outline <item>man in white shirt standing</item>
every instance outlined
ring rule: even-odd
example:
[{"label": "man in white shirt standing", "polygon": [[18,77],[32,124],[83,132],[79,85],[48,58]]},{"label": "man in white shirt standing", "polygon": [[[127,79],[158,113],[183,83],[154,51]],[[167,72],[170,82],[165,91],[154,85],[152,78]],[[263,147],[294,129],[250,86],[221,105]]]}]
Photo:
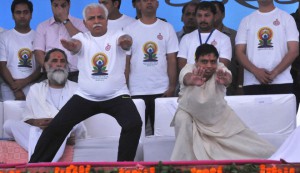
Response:
[{"label": "man in white shirt standing", "polygon": [[35,60],[32,51],[33,50],[32,43],[36,32],[32,30],[30,26],[30,22],[32,17],[33,5],[31,1],[25,0],[13,0],[11,7],[12,16],[15,22],[15,27],[12,29],[1,33],[0,37],[0,73],[4,81],[1,85],[1,91],[3,100],[25,100],[28,91],[31,83],[37,79],[40,73],[36,69]]},{"label": "man in white shirt standing", "polygon": [[122,128],[119,141],[118,156],[118,161],[133,161],[135,156],[138,145],[141,132],[142,124],[141,118],[134,103],[130,97],[125,78],[124,72],[125,68],[122,61],[126,60],[120,56],[121,53],[130,49],[132,42],[131,37],[120,30],[117,32],[108,32],[107,27],[107,21],[108,11],[103,4],[94,3],[86,6],[83,11],[84,23],[90,32],[80,33],[73,36],[71,40],[61,40],[62,45],[67,49],[78,56],[78,68],[80,71],[78,81],[78,89],[75,94],[58,113],[47,128],[43,132],[36,146],[35,151],[32,156],[30,162],[48,162],[52,160],[59,147],[72,128],[78,123],[98,113],[105,113],[115,118]]},{"label": "man in white shirt standing", "polygon": [[135,21],[135,19],[123,14],[119,11],[120,9],[121,4],[122,0],[98,0],[100,4],[101,4],[105,5],[108,10],[108,30],[111,31],[115,31],[121,29],[121,30],[126,26],[130,24]]},{"label": "man in white shirt standing", "polygon": [[290,73],[291,64],[299,54],[299,34],[293,17],[287,13],[275,7],[273,0],[258,0],[259,9],[247,16],[241,21],[237,34],[235,42],[236,46],[236,54],[240,63],[244,68],[244,94],[250,95],[263,94],[282,94],[293,93],[293,80]]},{"label": "man in white shirt standing", "polygon": [[[99,3],[104,5],[108,10],[108,25],[107,23],[108,31],[111,32],[115,32],[119,30],[123,30],[123,28],[127,26],[133,22],[136,21],[135,19],[128,16],[120,13],[121,0],[98,0]],[[123,55],[120,55],[125,58],[126,58],[126,52],[123,52]],[[124,67],[126,61],[121,61],[124,62]]]},{"label": "man in white shirt standing", "polygon": [[127,57],[126,70],[127,83],[131,94],[134,98],[140,98],[144,100],[146,105],[146,123],[149,116],[152,129],[152,133],[153,135],[154,119],[154,113],[155,99],[161,97],[172,97],[174,94],[176,86],[177,75],[176,66],[176,56],[178,49],[178,40],[174,29],[172,25],[157,18],[156,13],[159,3],[157,0],[147,1],[142,0],[138,4],[142,14],[141,18],[125,28],[124,31],[133,37],[134,40],[131,51],[131,55]]},{"label": "man in white shirt standing", "polygon": [[196,48],[200,45],[205,44],[209,44],[214,45],[217,49],[220,56],[218,61],[221,62],[227,67],[229,66],[231,60],[232,54],[232,50],[230,38],[228,36],[216,29],[215,30],[214,24],[216,12],[216,8],[212,2],[203,1],[199,3],[196,9],[196,18],[198,26],[198,29],[184,36],[183,37],[180,42],[178,56],[177,54],[178,60],[178,67],[180,71],[187,63],[192,64],[195,62],[195,54]]}]

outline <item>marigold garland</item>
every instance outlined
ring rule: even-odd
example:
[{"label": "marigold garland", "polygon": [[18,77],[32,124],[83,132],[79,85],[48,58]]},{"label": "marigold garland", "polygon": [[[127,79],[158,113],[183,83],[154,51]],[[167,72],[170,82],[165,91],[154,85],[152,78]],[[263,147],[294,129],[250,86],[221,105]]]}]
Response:
[{"label": "marigold garland", "polygon": [[[279,168],[275,165],[267,165],[263,164],[259,165],[251,164],[238,165],[234,164],[230,165],[203,166],[197,166],[186,168],[189,166],[179,168],[175,168],[171,165],[164,165],[160,161],[159,164],[155,166],[145,167],[140,166],[124,168],[123,167],[119,168],[114,168],[109,170],[105,170],[101,167],[93,169],[91,165],[80,165],[78,166],[74,165],[70,165],[66,168],[60,167],[55,167],[54,169],[50,169],[48,173],[294,173],[296,172],[296,168],[292,166],[288,165],[279,165]],[[35,170],[35,172],[28,170],[22,172],[20,169],[10,169],[6,171],[4,170],[0,170],[0,173],[41,173]],[[48,172],[40,172],[42,173],[46,173]]]}]

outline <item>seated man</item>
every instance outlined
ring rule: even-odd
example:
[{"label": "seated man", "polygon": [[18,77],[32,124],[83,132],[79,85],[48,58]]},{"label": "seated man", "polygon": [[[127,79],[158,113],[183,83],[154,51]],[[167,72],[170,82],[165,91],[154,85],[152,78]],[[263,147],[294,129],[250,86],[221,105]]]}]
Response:
[{"label": "seated man", "polygon": [[[48,79],[36,84],[31,86],[26,100],[26,106],[23,115],[23,121],[7,120],[4,124],[4,134],[9,137],[14,138],[18,144],[22,146],[28,153],[29,159],[33,152],[38,139],[42,132],[49,124],[53,118],[64,105],[73,95],[77,88],[77,83],[67,80],[68,75],[67,64],[67,58],[65,52],[59,49],[52,49],[46,54],[45,59],[45,64],[44,64],[47,74]],[[74,136],[80,138],[84,138],[86,134],[85,128],[82,123],[74,127],[72,133],[72,140],[74,140]],[[62,144],[58,152],[52,161],[57,162],[63,154],[66,143],[66,139],[63,145]]]},{"label": "seated man", "polygon": [[254,132],[248,129],[229,106],[224,98],[226,92],[226,88],[231,82],[232,77],[230,72],[222,63],[218,63],[218,59],[219,55],[216,49],[213,45],[203,44],[197,48],[195,55],[196,59],[194,64],[188,64],[181,70],[179,78],[180,85],[179,104],[174,120],[176,140],[171,160],[212,160],[243,159],[267,158],[275,151],[274,147],[262,139]]}]

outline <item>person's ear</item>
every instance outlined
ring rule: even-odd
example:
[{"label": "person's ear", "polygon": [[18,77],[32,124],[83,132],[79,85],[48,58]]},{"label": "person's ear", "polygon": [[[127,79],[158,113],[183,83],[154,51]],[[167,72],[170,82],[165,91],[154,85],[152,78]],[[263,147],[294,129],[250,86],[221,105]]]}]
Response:
[{"label": "person's ear", "polygon": [[43,72],[47,72],[47,70],[49,66],[47,63],[48,62],[44,62],[42,69]]},{"label": "person's ear", "polygon": [[86,28],[87,28],[87,25],[85,19],[83,19],[83,22]]},{"label": "person's ear", "polygon": [[118,9],[119,3],[118,1],[114,1],[113,4],[113,5],[116,9],[117,7]]}]

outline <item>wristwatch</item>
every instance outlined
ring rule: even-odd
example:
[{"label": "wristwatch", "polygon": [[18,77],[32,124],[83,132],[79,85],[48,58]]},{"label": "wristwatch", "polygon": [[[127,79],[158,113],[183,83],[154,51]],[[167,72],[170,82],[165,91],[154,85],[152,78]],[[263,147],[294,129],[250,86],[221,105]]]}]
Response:
[{"label": "wristwatch", "polygon": [[71,20],[67,19],[62,22],[64,25],[68,23],[68,22]]}]

